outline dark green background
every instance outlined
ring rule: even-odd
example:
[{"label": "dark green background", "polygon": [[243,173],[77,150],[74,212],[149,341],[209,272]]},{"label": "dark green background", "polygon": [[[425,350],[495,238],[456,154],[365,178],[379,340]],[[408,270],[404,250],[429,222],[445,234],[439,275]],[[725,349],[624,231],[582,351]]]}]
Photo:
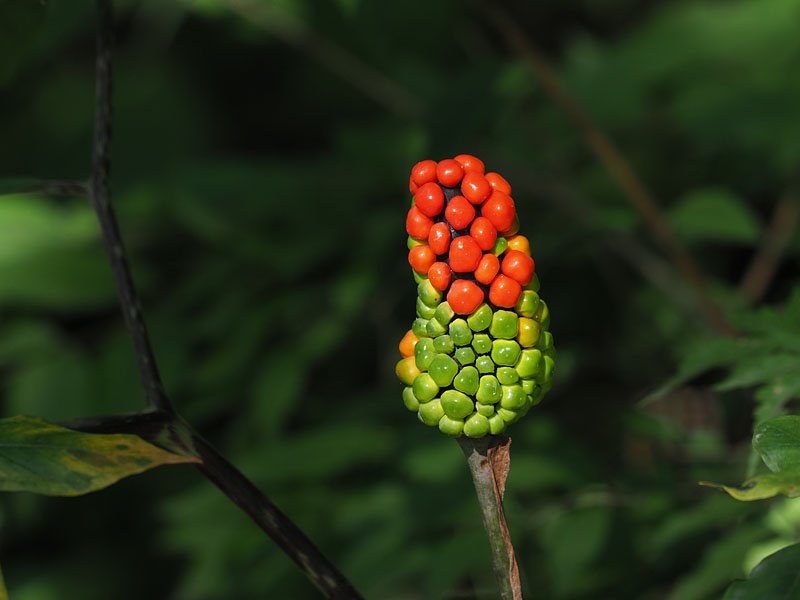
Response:
[{"label": "dark green background", "polygon": [[[767,553],[798,538],[800,513],[789,501],[745,505],[696,484],[701,478],[736,483],[746,475],[753,393],[710,389],[713,374],[654,403],[639,402],[673,374],[690,344],[708,333],[682,285],[609,175],[474,2],[350,0],[199,0],[182,2],[118,1],[113,185],[120,221],[167,386],[178,408],[300,525],[369,598],[495,598],[489,554],[458,445],[417,422],[403,407],[393,370],[398,341],[414,317],[415,289],[406,262],[404,223],[409,168],[419,160],[472,152],[509,179],[550,310],[558,355],[555,386],[544,402],[511,430],[514,442],[506,506],[528,599],[711,599]],[[794,0],[667,2],[549,0],[505,4],[593,119],[611,135],[659,201],[668,220],[711,277],[713,292],[731,312],[743,306],[737,286],[778,200],[794,189],[800,151],[800,4]],[[190,467],[167,467],[83,499],[54,499],[21,494],[0,496],[0,558],[13,600],[174,598],[190,600],[317,597],[295,566],[211,485]],[[139,409],[143,400],[94,217],[84,199],[0,196],[0,404],[3,416],[34,413],[52,420]],[[0,0],[0,177],[82,178],[88,176],[94,91],[94,4],[83,0]],[[765,300],[782,305],[797,278],[800,244],[795,236]]]}]

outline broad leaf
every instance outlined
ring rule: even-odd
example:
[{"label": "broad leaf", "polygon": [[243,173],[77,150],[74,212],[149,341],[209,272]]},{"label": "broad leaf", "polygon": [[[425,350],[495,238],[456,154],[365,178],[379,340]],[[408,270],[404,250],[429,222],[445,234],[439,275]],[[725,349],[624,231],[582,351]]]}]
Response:
[{"label": "broad leaf", "polygon": [[726,593],[723,600],[785,600],[800,597],[800,544],[795,544],[779,551],[767,557],[753,569],[747,580],[737,581],[731,584]]},{"label": "broad leaf", "polygon": [[37,417],[19,416],[0,420],[0,491],[25,491],[54,496],[75,496],[97,491],[113,484],[123,478],[143,472],[161,465],[198,462],[197,458],[174,454],[150,444],[135,435],[119,434],[89,434],[75,431],[51,424]]}]

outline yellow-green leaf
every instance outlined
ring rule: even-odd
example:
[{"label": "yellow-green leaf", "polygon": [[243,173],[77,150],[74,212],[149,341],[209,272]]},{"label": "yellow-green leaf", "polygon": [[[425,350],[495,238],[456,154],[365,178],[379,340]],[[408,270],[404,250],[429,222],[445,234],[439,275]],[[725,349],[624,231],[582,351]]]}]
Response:
[{"label": "yellow-green leaf", "polygon": [[172,453],[153,445],[134,435],[120,434],[91,434],[75,431],[51,424],[38,417],[17,416],[0,420],[0,491],[25,491],[54,496],[76,496],[100,490],[124,478],[162,465],[200,462],[198,458]]},{"label": "yellow-green leaf", "polygon": [[760,500],[783,494],[791,498],[800,496],[800,471],[794,470],[766,474],[754,477],[746,481],[740,486],[729,486],[717,483],[702,481],[700,485],[722,489],[737,500],[745,501]]}]

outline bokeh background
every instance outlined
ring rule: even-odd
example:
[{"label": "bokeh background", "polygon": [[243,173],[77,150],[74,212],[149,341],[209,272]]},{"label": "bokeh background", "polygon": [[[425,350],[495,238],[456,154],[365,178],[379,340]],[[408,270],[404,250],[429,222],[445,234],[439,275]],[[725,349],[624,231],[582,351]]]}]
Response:
[{"label": "bokeh background", "polygon": [[[619,188],[478,3],[457,1],[301,0],[117,1],[113,192],[165,380],[178,408],[300,525],[370,599],[495,598],[489,555],[464,460],[456,444],[417,422],[403,407],[393,370],[399,340],[414,318],[415,289],[406,261],[404,222],[409,168],[419,160],[472,152],[509,179],[551,311],[558,356],[555,386],[543,403],[515,427],[506,505],[528,599],[711,599],[770,551],[800,539],[800,510],[787,500],[740,504],[697,480],[740,482],[747,472],[755,385],[759,377],[726,387],[712,371],[663,396],[651,397],[710,333],[685,286]],[[529,2],[502,3],[567,88],[622,151],[658,201],[667,222],[700,263],[729,319],[779,314],[797,279],[800,242],[792,236],[757,312],[748,311],[737,286],[770,226],[776,206],[794,193],[800,152],[800,4],[794,0]],[[194,600],[317,597],[290,561],[213,487],[191,468],[170,467],[128,480],[87,498],[53,499],[24,494],[0,496],[0,559],[13,600],[162,598]],[[55,420],[139,409],[143,399],[93,215],[85,200],[27,195],[0,195],[0,405],[3,415],[34,414]],[[0,12],[0,177],[85,178],[89,169],[94,87],[94,3],[83,0],[2,0]]]}]

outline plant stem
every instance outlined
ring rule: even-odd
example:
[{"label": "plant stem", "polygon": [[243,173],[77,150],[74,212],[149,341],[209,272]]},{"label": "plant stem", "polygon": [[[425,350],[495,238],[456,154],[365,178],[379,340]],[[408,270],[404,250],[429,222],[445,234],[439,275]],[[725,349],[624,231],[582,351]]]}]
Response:
[{"label": "plant stem", "polygon": [[[514,550],[509,534],[502,503],[505,480],[509,464],[508,453],[509,439],[488,436],[480,439],[459,438],[459,443],[466,457],[473,481],[485,528],[488,535],[494,573],[498,583],[501,600],[522,600],[519,572]],[[498,453],[503,453],[505,460],[496,460]]]}]

